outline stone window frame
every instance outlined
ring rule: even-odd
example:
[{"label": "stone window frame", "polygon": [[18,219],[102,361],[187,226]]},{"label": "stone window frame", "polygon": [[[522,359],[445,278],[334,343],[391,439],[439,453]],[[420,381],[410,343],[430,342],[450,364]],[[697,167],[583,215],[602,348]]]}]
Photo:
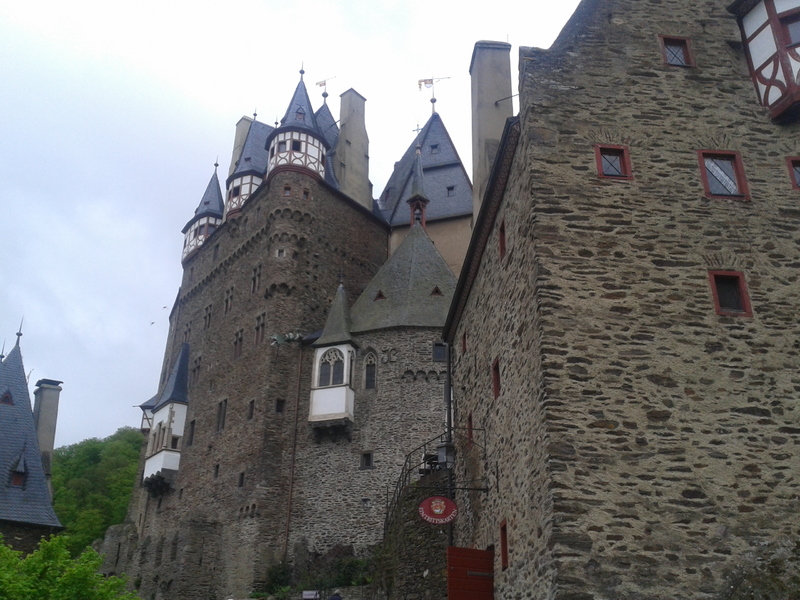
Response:
[{"label": "stone window frame", "polygon": [[371,450],[367,451],[363,451],[360,456],[360,470],[371,470],[375,468],[374,457],[374,451]]},{"label": "stone window frame", "polygon": [[[662,57],[664,65],[671,67],[686,68],[695,68],[696,64],[692,47],[691,39],[683,36],[661,35],[658,36],[661,49]],[[681,46],[683,53],[683,63],[670,62],[670,57],[667,46]]]},{"label": "stone window frame", "polygon": [[[622,181],[628,181],[633,179],[632,165],[628,146],[624,145],[600,144],[594,144],[597,173],[598,177],[604,179]],[[603,159],[610,156],[616,156],[620,158],[619,167],[620,174],[606,173],[606,169],[604,165]]]},{"label": "stone window frame", "polygon": [[[365,356],[364,361],[364,390],[372,390],[377,389],[377,373],[378,359],[376,353],[370,350]],[[370,376],[370,366],[372,368],[371,379]]]},{"label": "stone window frame", "polygon": [[[737,151],[719,150],[698,150],[697,153],[700,172],[706,198],[711,199],[729,199],[745,201],[751,200],[748,184],[744,169],[741,153]],[[724,160],[730,162],[733,168],[738,193],[734,194],[714,194],[710,187],[708,175],[707,159],[715,159]]]},{"label": "stone window frame", "polygon": [[788,167],[791,183],[793,189],[800,190],[800,156],[791,156],[786,157],[787,169]]},{"label": "stone window frame", "polygon": [[[746,283],[744,273],[739,271],[729,270],[709,270],[708,275],[716,314],[723,316],[746,317],[753,317],[752,307]],[[720,300],[719,287],[722,278],[731,279],[735,279],[740,303],[740,307],[723,306]]]}]

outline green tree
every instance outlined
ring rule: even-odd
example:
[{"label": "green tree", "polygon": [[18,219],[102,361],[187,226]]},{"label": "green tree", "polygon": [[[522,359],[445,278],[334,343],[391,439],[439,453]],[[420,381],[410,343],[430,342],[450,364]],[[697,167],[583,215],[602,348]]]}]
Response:
[{"label": "green tree", "polygon": [[107,528],[124,520],[134,485],[143,437],[138,430],[125,426],[104,440],[94,438],[56,449],[54,455],[52,480],[54,495],[54,508],[63,525],[68,538],[67,547],[73,556],[77,556],[96,539],[102,536]]},{"label": "green tree", "polygon": [[67,546],[70,539],[66,536],[57,536],[47,540],[42,539],[37,550],[27,557],[2,543],[0,536],[0,600],[138,600],[136,595],[124,591],[125,580],[117,577],[105,577],[97,572],[103,558],[90,548],[76,558],[71,558]]}]

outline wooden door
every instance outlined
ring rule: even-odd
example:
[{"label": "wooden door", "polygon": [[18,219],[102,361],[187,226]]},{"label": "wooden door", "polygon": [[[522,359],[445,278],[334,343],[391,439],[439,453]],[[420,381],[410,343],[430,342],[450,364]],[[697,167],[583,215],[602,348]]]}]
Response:
[{"label": "wooden door", "polygon": [[448,600],[493,600],[493,578],[494,552],[455,547],[447,547],[447,584]]}]

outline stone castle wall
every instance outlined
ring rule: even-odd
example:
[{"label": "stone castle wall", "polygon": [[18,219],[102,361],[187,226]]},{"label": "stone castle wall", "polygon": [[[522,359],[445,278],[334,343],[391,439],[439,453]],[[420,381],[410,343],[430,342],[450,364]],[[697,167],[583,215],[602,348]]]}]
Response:
[{"label": "stone castle wall", "polygon": [[[487,460],[464,459],[459,466],[488,480],[491,490],[485,497],[461,501],[481,508],[457,527],[459,543],[496,549],[496,597],[569,599],[720,598],[731,573],[771,544],[798,534],[800,414],[798,406],[798,324],[800,215],[784,157],[800,154],[798,125],[775,125],[759,106],[741,49],[738,26],[722,2],[585,1],[552,50],[521,50],[521,138],[511,179],[455,340],[467,333],[467,351],[456,356],[455,384],[459,426],[465,427],[468,415],[487,432]],[[697,150],[740,151],[753,199],[706,199],[698,163]],[[753,317],[716,315],[708,272],[719,269],[743,272],[753,307]],[[596,168],[594,144],[626,145],[631,157],[633,180],[600,179]],[[658,35],[690,37],[697,68],[664,65]],[[509,568],[500,567],[500,522],[507,521]],[[499,356],[501,392],[493,399],[492,363]],[[505,222],[506,257],[498,259],[500,222]]]}]

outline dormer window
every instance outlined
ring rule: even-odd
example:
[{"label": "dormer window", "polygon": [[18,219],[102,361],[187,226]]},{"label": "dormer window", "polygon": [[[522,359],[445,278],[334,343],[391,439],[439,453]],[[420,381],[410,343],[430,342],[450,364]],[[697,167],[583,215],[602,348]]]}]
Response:
[{"label": "dormer window", "polygon": [[0,404],[8,405],[12,405],[14,404],[13,399],[10,392],[6,390],[6,392],[1,395],[3,396],[0,396]]},{"label": "dormer window", "polygon": [[305,119],[305,113],[303,109],[302,108],[298,108],[295,114],[295,120],[300,121],[304,121]]},{"label": "dormer window", "polygon": [[344,383],[344,355],[338,349],[332,348],[325,353],[320,360],[318,386],[323,387],[327,386],[340,385]]},{"label": "dormer window", "polygon": [[10,479],[10,487],[24,487],[26,478],[26,474],[24,472],[16,471],[12,471]]}]

